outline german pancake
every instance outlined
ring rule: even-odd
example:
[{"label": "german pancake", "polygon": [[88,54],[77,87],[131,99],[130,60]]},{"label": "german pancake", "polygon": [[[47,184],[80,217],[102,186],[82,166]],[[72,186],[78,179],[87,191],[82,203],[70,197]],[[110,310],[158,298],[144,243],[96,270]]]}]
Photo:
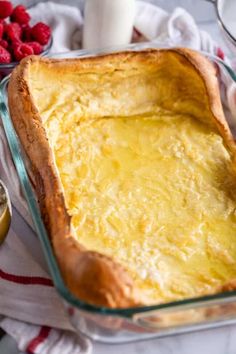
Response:
[{"label": "german pancake", "polygon": [[72,293],[88,303],[112,308],[155,304],[206,295],[234,289],[236,284],[236,192],[235,157],[236,146],[223,112],[215,68],[204,56],[192,50],[179,48],[133,52],[124,52],[101,56],[76,59],[47,59],[34,56],[23,59],[11,76],[8,90],[10,112],[16,130],[32,166],[41,213],[46,226],[65,282]]}]

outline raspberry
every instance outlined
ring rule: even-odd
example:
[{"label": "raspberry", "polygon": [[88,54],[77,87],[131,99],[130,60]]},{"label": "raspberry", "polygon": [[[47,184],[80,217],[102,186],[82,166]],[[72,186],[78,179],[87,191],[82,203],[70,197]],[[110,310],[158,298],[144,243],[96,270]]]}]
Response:
[{"label": "raspberry", "polygon": [[31,39],[31,27],[27,24],[23,26],[22,27],[22,36],[23,40],[29,42],[27,41],[31,41],[32,37]]},{"label": "raspberry", "polygon": [[223,50],[219,47],[218,46],[216,54],[220,59],[224,60],[225,56]]},{"label": "raspberry", "polygon": [[20,39],[22,34],[22,30],[19,24],[12,22],[14,23],[7,24],[4,31],[6,35],[6,37],[12,41],[15,39]]},{"label": "raspberry", "polygon": [[3,35],[4,37],[5,30],[7,23],[5,20],[0,19],[0,22],[3,26]]},{"label": "raspberry", "polygon": [[40,43],[39,43],[35,41],[31,42],[27,42],[27,46],[28,45],[32,48],[35,55],[37,55],[41,53],[43,49]]},{"label": "raspberry", "polygon": [[33,39],[38,42],[42,45],[46,45],[48,42],[50,38],[51,34],[51,30],[49,26],[41,22],[39,22],[32,28],[31,33],[32,39]]},{"label": "raspberry", "polygon": [[0,38],[1,40],[3,35],[4,29],[4,27],[3,22],[0,22]]},{"label": "raspberry", "polygon": [[1,64],[10,63],[11,61],[11,55],[6,49],[1,46],[0,47],[0,62]]},{"label": "raspberry", "polygon": [[9,1],[5,0],[0,0],[0,19],[2,19],[6,18],[12,14],[13,9],[13,5]]},{"label": "raspberry", "polygon": [[19,5],[14,8],[14,9],[11,16],[11,20],[12,22],[16,22],[22,25],[30,23],[29,22],[31,17],[30,16],[26,10],[26,9],[23,5]]},{"label": "raspberry", "polygon": [[8,48],[8,42],[6,40],[2,39],[0,41],[0,46],[1,46],[6,49]]},{"label": "raspberry", "polygon": [[22,44],[22,41],[19,39],[15,39],[12,41],[11,42],[10,46],[13,51],[14,51],[15,48]]},{"label": "raspberry", "polygon": [[19,61],[25,57],[29,55],[30,55],[34,54],[33,49],[28,45],[24,43],[20,43],[19,45],[14,47],[13,49],[14,53],[14,56],[17,61]]}]

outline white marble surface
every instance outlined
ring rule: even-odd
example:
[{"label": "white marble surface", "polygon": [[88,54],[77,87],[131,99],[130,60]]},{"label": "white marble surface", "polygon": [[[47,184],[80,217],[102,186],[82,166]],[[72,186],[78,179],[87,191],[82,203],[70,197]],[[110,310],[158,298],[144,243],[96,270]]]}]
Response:
[{"label": "white marble surface", "polygon": [[[147,341],[121,345],[107,345],[98,343],[94,343],[93,350],[93,354],[118,354],[122,353],[137,354],[236,354],[236,325],[232,325],[215,329],[170,337]],[[201,27],[209,32],[221,45],[228,53],[227,48],[220,34],[220,31],[217,25],[213,6],[208,7],[207,13],[204,7],[200,10],[204,0],[197,0],[193,1],[189,0],[184,0],[188,7],[192,3],[198,8],[197,12],[192,6],[192,14],[197,16],[199,18],[204,19],[200,24]],[[0,354],[17,354],[19,353],[13,340],[10,337],[6,336],[0,342]],[[17,214],[15,213],[13,227],[22,235],[29,231],[26,225],[24,225]],[[174,5],[183,5],[184,1],[172,0],[148,0],[151,2],[161,4],[166,7],[173,8]],[[35,251],[35,257],[37,257],[39,261],[43,262],[41,254]],[[82,4],[82,0],[78,0],[78,3]],[[27,247],[31,248],[30,243]],[[36,1],[31,0],[31,3]]]}]

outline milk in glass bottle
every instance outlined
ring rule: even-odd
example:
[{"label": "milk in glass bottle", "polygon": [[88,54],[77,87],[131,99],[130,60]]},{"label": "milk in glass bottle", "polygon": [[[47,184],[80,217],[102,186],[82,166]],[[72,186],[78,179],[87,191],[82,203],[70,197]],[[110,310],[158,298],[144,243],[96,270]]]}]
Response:
[{"label": "milk in glass bottle", "polygon": [[83,48],[88,49],[100,48],[104,47],[113,46],[126,45],[130,43],[132,34],[135,12],[135,0],[86,0],[84,14],[83,44]]}]

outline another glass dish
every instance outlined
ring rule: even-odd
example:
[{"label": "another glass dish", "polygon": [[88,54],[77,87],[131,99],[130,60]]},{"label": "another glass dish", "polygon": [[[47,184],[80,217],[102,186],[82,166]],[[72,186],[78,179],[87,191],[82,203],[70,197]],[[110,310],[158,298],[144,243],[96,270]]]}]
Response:
[{"label": "another glass dish", "polygon": [[[48,236],[42,220],[35,195],[27,173],[28,163],[25,158],[20,142],[15,131],[9,114],[8,106],[7,88],[9,77],[2,81],[0,88],[0,112],[6,134],[12,155],[31,215],[45,255],[55,287],[62,298],[64,302],[69,318],[75,329],[95,340],[111,343],[121,343],[159,337],[167,335],[192,331],[198,329],[208,328],[236,322],[236,291],[162,304],[161,305],[149,306],[121,309],[113,309],[93,306],[84,302],[72,295],[65,285],[63,280]],[[123,50],[142,50],[149,47],[160,47],[160,45],[146,43],[131,45],[127,47],[107,49],[95,51],[87,51],[83,50],[55,55],[50,55],[56,58],[67,58],[98,55]],[[227,66],[224,62],[217,58],[210,56],[210,60],[216,65],[219,66],[227,77],[229,81],[236,82],[236,77],[231,68]]]}]

